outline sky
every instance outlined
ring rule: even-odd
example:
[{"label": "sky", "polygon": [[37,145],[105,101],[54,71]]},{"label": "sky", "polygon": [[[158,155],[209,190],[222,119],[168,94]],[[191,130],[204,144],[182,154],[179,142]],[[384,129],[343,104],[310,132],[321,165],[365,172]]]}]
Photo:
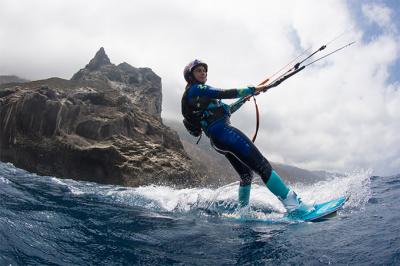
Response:
[{"label": "sky", "polygon": [[[339,172],[370,171],[377,175],[400,174],[400,0],[372,1],[341,0],[309,1],[204,0],[200,1],[174,0],[165,1],[111,0],[84,1],[79,0],[0,0],[0,75],[15,75],[32,80],[56,77],[68,79],[87,64],[100,47],[104,48],[112,63],[117,64],[126,62],[135,67],[149,67],[162,78],[163,96],[162,118],[180,119],[180,100],[185,84],[182,73],[185,64],[196,58],[208,62],[208,85],[224,89],[256,85],[308,49],[309,53],[324,44],[329,44],[315,59],[352,41],[357,43],[312,65],[275,88],[257,97],[261,118],[261,124],[256,143],[267,159],[274,162],[289,164],[311,170],[325,170]],[[252,137],[255,127],[255,112],[253,103],[249,102],[232,116],[232,124]]]}]

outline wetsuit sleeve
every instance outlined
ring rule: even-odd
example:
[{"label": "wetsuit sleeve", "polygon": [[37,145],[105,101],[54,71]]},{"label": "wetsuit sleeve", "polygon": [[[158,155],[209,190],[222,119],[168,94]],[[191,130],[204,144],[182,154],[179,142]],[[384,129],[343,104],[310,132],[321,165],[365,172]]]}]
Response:
[{"label": "wetsuit sleeve", "polygon": [[197,85],[192,85],[196,87],[194,91],[195,91],[196,96],[204,96],[209,98],[220,99],[231,99],[244,97],[248,95],[252,95],[254,92],[254,87],[252,87],[233,89],[223,90],[211,87],[212,86],[200,84],[195,84]]}]

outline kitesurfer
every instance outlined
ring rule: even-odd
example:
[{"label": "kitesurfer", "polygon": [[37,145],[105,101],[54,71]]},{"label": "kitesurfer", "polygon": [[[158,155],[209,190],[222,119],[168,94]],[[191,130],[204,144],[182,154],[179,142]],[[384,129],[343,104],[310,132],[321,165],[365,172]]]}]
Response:
[{"label": "kitesurfer", "polygon": [[187,83],[182,99],[182,113],[184,117],[184,125],[191,134],[198,137],[204,132],[209,138],[214,149],[225,156],[240,176],[239,195],[239,203],[241,207],[247,206],[249,203],[250,192],[253,176],[253,172],[257,173],[270,191],[280,199],[289,214],[300,215],[307,213],[314,208],[302,202],[293,190],[288,188],[277,172],[273,169],[268,161],[248,137],[238,129],[234,127],[230,124],[230,106],[222,102],[221,99],[228,99],[239,98],[257,94],[263,90],[266,85],[225,90],[217,89],[206,84],[208,71],[208,65],[200,60],[194,60],[187,65],[184,69],[184,77]]}]

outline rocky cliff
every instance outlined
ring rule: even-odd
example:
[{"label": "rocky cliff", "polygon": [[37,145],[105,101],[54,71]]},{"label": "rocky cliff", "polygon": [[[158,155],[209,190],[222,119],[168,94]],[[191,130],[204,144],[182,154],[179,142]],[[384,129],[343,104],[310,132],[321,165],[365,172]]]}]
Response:
[{"label": "rocky cliff", "polygon": [[194,166],[185,152],[176,132],[165,126],[161,120],[161,79],[150,68],[135,68],[124,62],[118,66],[111,64],[102,47],[87,66],[79,71],[69,80],[54,78],[9,86],[0,85],[0,160],[13,163],[17,166],[39,174],[93,181],[102,183],[135,186],[154,183],[173,184],[185,186],[200,184],[200,176],[192,170]]}]

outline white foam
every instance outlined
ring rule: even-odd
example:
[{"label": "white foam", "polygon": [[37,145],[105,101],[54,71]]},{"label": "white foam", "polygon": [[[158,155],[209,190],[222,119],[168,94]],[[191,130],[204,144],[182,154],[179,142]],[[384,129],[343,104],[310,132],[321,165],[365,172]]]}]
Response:
[{"label": "white foam", "polygon": [[314,203],[324,202],[343,196],[350,198],[344,207],[363,208],[368,200],[371,196],[370,182],[371,170],[361,170],[356,172],[347,173],[342,176],[337,176],[329,180],[318,182],[309,186],[305,186],[298,184],[293,187],[296,192],[305,202]]},{"label": "white foam", "polygon": [[123,191],[110,191],[107,195],[113,195],[117,200],[126,199],[133,196],[137,199],[148,199],[146,206],[151,207],[157,207],[167,211],[177,211],[186,212],[198,207],[207,207],[211,202],[219,200],[222,201],[237,200],[233,196],[230,189],[226,187],[223,187],[215,190],[207,188],[198,188],[178,189],[166,186],[144,186]]},{"label": "white foam", "polygon": [[[55,178],[51,178],[55,183],[67,186],[70,192],[74,195],[80,196],[84,195],[93,196],[102,200],[114,202],[130,206],[138,206],[148,208],[154,210],[161,210],[175,212],[187,212],[199,208],[206,208],[215,202],[224,202],[228,205],[237,202],[239,181],[216,189],[206,188],[195,188],[179,189],[168,186],[159,186],[153,185],[134,188],[124,187],[109,185],[101,185],[93,183],[70,180],[62,180]],[[345,207],[362,208],[371,196],[370,185],[369,186],[371,171],[360,171],[356,173],[350,173],[343,176],[334,177],[329,180],[323,181],[310,185],[297,184],[292,187],[303,200],[308,203],[316,203],[323,202],[343,196],[351,196]],[[286,211],[280,201],[263,185],[253,184],[251,192],[250,205],[266,209],[272,210],[277,213],[282,213]]]},{"label": "white foam", "polygon": [[0,183],[9,184],[10,182],[7,178],[3,177],[0,176]]}]

